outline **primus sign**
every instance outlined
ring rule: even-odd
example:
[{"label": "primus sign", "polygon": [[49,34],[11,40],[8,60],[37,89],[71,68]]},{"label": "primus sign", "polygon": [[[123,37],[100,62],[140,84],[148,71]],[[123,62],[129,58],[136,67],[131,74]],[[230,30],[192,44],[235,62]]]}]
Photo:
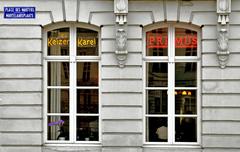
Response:
[{"label": "primus sign", "polygon": [[[78,37],[77,42],[77,46],[80,47],[96,47],[97,41],[95,37]],[[48,38],[48,45],[49,47],[54,46],[68,46],[69,44],[69,39],[67,38]]]},{"label": "primus sign", "polygon": [[[147,48],[168,48],[168,36],[162,35],[163,34],[153,33],[147,33]],[[191,35],[185,34],[187,35],[176,35],[175,40],[175,48],[197,48],[197,35],[195,34]]]}]

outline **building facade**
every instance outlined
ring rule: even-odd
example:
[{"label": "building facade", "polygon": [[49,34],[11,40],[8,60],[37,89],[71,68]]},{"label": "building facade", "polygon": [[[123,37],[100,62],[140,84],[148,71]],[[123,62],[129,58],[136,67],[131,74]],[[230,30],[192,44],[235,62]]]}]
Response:
[{"label": "building facade", "polygon": [[240,94],[240,59],[240,33],[240,0],[235,0],[0,0],[0,151],[4,152],[120,152],[240,152]]}]

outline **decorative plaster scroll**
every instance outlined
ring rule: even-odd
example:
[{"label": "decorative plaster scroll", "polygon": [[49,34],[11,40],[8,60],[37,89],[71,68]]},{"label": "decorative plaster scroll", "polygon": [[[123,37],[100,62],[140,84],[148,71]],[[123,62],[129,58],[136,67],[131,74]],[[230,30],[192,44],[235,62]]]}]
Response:
[{"label": "decorative plaster scroll", "polygon": [[117,56],[118,62],[120,67],[124,67],[127,57],[128,52],[127,49],[127,35],[125,30],[123,29],[118,29],[116,32],[116,48],[117,48],[115,52],[116,56]]},{"label": "decorative plaster scroll", "polygon": [[231,0],[217,0],[217,7],[218,19],[218,23],[219,23],[217,27],[218,33],[217,38],[217,42],[219,50],[217,52],[218,60],[221,68],[225,68],[229,57],[230,52],[229,52],[228,48],[229,26],[229,15],[231,12]]},{"label": "decorative plaster scroll", "polygon": [[116,16],[116,49],[115,53],[119,64],[119,67],[124,67],[124,66],[126,62],[128,52],[127,49],[127,37],[126,28],[128,8],[128,0],[114,0],[114,12]]}]

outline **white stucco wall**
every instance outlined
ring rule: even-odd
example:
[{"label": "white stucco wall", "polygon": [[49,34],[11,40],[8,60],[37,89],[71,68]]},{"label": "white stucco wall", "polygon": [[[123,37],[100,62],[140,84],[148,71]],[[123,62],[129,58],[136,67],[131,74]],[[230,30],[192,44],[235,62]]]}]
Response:
[{"label": "white stucco wall", "polygon": [[[145,1],[129,0],[128,27],[128,50],[129,52],[126,67],[122,69],[118,67],[115,55],[115,16],[113,10],[113,0],[0,0],[0,110],[1,152],[37,152],[72,151],[77,152],[84,151],[101,152],[155,152],[159,151],[166,152],[236,152],[240,150],[240,104],[239,100],[240,96],[240,71],[240,51],[239,47],[240,39],[240,0],[232,0],[232,12],[230,15],[230,29],[229,50],[231,53],[226,69],[220,69],[217,60],[216,53],[217,49],[216,26],[217,22],[216,5],[216,0],[201,0],[191,1],[192,5],[186,5],[190,3],[176,0],[159,0]],[[143,36],[142,30],[146,25],[165,21],[175,21],[184,22],[202,27],[202,72],[201,76],[202,92],[202,130],[201,135],[202,143],[199,147],[194,149],[188,148],[181,148],[143,147],[143,101],[143,75],[142,60],[144,48],[142,48]],[[43,129],[42,125],[43,89],[42,80],[43,82],[43,64],[42,30],[45,25],[52,24],[64,21],[68,21],[88,23],[101,27],[101,100],[102,106],[101,110],[102,122],[102,147],[45,147],[43,141],[42,135]],[[3,19],[3,6],[35,6],[37,11],[36,19],[25,20]]]}]

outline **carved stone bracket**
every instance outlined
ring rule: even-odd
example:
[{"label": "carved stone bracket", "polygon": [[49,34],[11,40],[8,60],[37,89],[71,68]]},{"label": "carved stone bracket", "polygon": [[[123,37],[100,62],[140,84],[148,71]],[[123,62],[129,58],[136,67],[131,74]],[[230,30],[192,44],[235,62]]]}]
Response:
[{"label": "carved stone bracket", "polygon": [[218,60],[221,68],[225,68],[226,64],[227,64],[230,52],[229,53],[228,46],[228,29],[220,28],[222,29],[219,29],[218,33],[218,37],[217,41],[219,49],[217,52]]},{"label": "carved stone bracket", "polygon": [[114,0],[114,12],[116,16],[116,52],[115,50],[116,57],[118,61],[119,67],[123,68],[125,65],[128,53],[127,48],[127,28],[126,28],[128,8],[128,0]]},{"label": "carved stone bracket", "polygon": [[116,23],[122,25],[124,25],[127,21],[128,5],[128,0],[114,0],[114,12],[116,16]]},{"label": "carved stone bracket", "polygon": [[225,68],[228,61],[228,60],[230,53],[228,45],[229,34],[229,15],[231,12],[231,0],[217,0],[217,10],[218,18],[217,33],[217,37],[218,51],[215,53],[217,54],[219,63],[221,68]]},{"label": "carved stone bracket", "polygon": [[119,64],[119,68],[120,66],[121,68],[124,67],[127,57],[128,52],[127,49],[127,35],[125,29],[118,29],[116,32],[116,49],[115,53]]}]

